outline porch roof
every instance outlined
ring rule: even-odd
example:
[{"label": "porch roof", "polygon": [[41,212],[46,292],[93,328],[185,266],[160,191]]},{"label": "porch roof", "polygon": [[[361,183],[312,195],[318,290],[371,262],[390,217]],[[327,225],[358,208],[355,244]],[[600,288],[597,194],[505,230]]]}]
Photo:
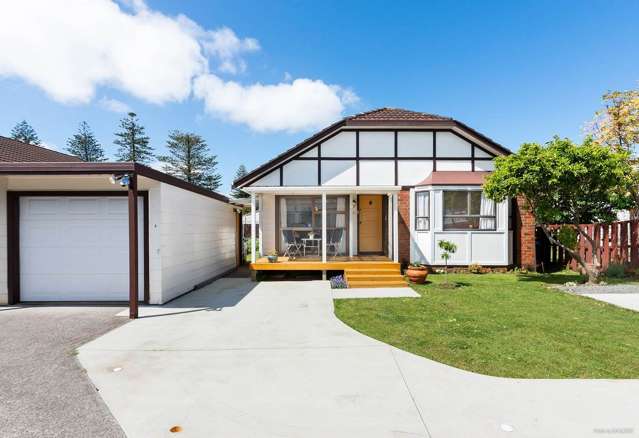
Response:
[{"label": "porch roof", "polygon": [[367,194],[382,194],[394,192],[398,192],[402,190],[402,186],[284,186],[254,187],[250,186],[242,189],[246,192],[259,194],[260,193],[287,194],[293,195],[296,194],[320,194],[324,193],[331,194],[346,194],[350,193]]}]

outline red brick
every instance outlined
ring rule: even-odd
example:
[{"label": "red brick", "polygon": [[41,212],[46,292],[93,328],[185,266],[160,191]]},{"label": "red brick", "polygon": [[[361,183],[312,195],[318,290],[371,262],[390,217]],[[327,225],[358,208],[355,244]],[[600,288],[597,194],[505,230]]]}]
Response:
[{"label": "red brick", "polygon": [[527,207],[523,198],[519,197],[516,201],[516,209],[514,213],[514,218],[516,222],[516,232],[513,238],[517,241],[515,247],[516,251],[514,255],[516,265],[526,269],[532,270],[536,270],[536,223],[534,215]]}]

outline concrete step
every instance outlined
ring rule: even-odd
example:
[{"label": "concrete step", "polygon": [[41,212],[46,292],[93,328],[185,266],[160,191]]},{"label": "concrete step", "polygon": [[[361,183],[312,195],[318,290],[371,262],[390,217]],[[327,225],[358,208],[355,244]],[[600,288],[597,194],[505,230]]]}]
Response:
[{"label": "concrete step", "polygon": [[372,275],[379,274],[385,275],[392,274],[401,274],[400,268],[398,267],[396,268],[358,268],[354,269],[350,268],[344,270],[345,275],[349,275],[353,274],[357,275],[364,274],[374,274]]}]

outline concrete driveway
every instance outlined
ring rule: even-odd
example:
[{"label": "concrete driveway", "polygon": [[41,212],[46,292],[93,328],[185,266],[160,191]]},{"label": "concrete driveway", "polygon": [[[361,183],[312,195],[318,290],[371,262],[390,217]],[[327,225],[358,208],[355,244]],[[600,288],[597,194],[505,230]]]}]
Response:
[{"label": "concrete driveway", "polygon": [[605,436],[612,433],[639,436],[639,418],[635,412],[639,402],[639,381],[583,380],[525,380],[494,378],[466,372],[399,350],[359,334],[335,318],[330,291],[326,282],[264,282],[257,284],[244,279],[226,278],[164,307],[144,309],[147,316],[117,329],[82,347],[78,356],[109,407],[129,437],[176,436],[168,430],[175,425],[181,428],[180,436],[241,437],[571,437]]},{"label": "concrete driveway", "polygon": [[0,307],[0,437],[123,437],[124,433],[110,413],[77,361],[75,349],[84,343],[128,321],[128,319],[114,316],[122,309],[114,307],[88,307],[84,306],[68,307],[53,306],[41,307]]}]

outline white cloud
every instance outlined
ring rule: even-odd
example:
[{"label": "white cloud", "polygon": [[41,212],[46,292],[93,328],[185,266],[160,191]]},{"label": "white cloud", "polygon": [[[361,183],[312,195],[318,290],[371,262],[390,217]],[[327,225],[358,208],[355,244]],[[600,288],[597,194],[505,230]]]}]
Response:
[{"label": "white cloud", "polygon": [[281,83],[274,85],[257,84],[245,86],[233,81],[225,82],[215,75],[209,74],[196,79],[194,87],[194,95],[204,100],[206,110],[210,113],[232,121],[245,124],[257,131],[302,131],[324,126],[329,123],[339,119],[347,104],[353,103],[355,96],[352,92],[333,85],[328,85],[321,80],[297,79],[290,83]]},{"label": "white cloud", "polygon": [[[22,0],[0,2],[0,8],[3,24],[0,28],[0,76],[18,77],[42,89],[54,100],[64,103],[86,104],[93,100],[98,89],[104,87],[116,89],[147,102],[159,104],[186,100],[193,92],[204,101],[208,112],[222,118],[245,124],[259,131],[297,131],[319,126],[340,117],[345,107],[358,99],[355,94],[339,86],[327,84],[320,80],[286,78],[284,83],[270,85],[256,84],[242,85],[232,81],[226,82],[209,71],[212,63],[222,73],[241,73],[247,68],[243,56],[261,49],[255,38],[239,38],[231,28],[224,27],[214,30],[207,30],[184,15],[168,16],[149,8],[143,0],[57,0]],[[125,110],[122,102],[102,99],[98,104],[111,110]]]},{"label": "white cloud", "polygon": [[106,110],[117,113],[128,113],[132,111],[132,108],[127,104],[119,100],[112,98],[102,97],[98,103],[100,107]]},{"label": "white cloud", "polygon": [[202,43],[205,53],[212,55],[220,59],[220,63],[219,70],[226,73],[235,74],[246,71],[246,63],[240,56],[240,54],[254,52],[260,49],[258,41],[252,38],[248,38],[240,39],[229,27],[224,27],[220,29],[206,32],[202,39]]},{"label": "white cloud", "polygon": [[93,98],[97,86],[106,85],[114,87],[153,103],[182,100],[190,95],[192,77],[207,70],[207,62],[198,43],[182,26],[180,21],[142,7],[134,14],[125,13],[116,3],[109,0],[76,0],[54,1],[22,0],[17,2],[3,2],[0,8],[3,24],[0,28],[0,74],[18,76],[43,89],[57,101],[68,103],[87,103]]}]

